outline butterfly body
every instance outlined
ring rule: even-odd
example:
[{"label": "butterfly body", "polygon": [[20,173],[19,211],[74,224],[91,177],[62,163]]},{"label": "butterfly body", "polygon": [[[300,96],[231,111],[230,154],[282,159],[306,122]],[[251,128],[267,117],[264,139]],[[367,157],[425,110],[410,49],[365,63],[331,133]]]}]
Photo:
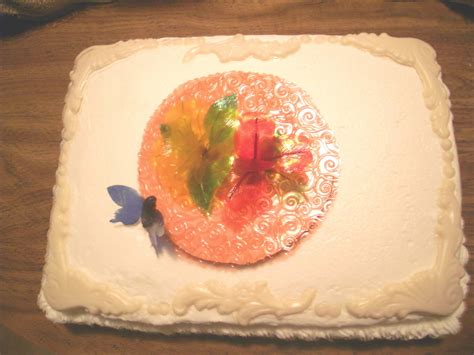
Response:
[{"label": "butterfly body", "polygon": [[165,235],[164,219],[160,211],[156,209],[156,196],[150,196],[144,200],[141,215],[142,226],[146,229],[149,235],[152,245],[156,251],[159,246],[158,240]]}]

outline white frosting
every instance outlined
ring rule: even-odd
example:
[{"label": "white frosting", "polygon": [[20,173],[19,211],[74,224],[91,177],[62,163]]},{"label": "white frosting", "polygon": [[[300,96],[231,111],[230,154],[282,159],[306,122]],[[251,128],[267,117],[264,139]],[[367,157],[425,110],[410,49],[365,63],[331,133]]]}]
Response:
[{"label": "white frosting", "polygon": [[[457,331],[464,286],[467,280],[461,264],[467,257],[465,251],[458,253],[463,238],[460,226],[459,179],[449,109],[448,91],[439,79],[439,68],[434,59],[434,51],[420,40],[364,35],[341,37],[313,36],[282,37],[278,36],[145,40],[91,48],[78,56],[64,110],[65,127],[49,236],[48,255],[40,303],[52,319],[170,332],[211,332],[221,334],[296,336],[304,338],[354,336],[365,338],[432,336]],[[234,269],[203,264],[176,255],[169,245],[156,257],[143,228],[115,226],[108,222],[116,207],[107,195],[106,186],[122,184],[137,188],[137,156],[146,123],[157,106],[175,87],[189,79],[231,70],[272,73],[293,82],[307,91],[336,136],[342,161],[339,191],[335,203],[321,227],[287,256],[280,256],[253,267]],[[69,313],[68,309],[80,307],[87,313]]]}]

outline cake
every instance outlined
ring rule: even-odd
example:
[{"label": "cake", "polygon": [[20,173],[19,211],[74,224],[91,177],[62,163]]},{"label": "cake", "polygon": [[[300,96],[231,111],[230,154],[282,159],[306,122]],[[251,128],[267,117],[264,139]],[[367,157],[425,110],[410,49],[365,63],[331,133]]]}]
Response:
[{"label": "cake", "polygon": [[418,39],[369,34],[339,36],[307,35],[291,36],[237,36],[134,40],[86,49],[76,59],[63,111],[64,128],[48,238],[48,248],[38,304],[52,322],[81,323],[162,333],[195,333],[311,339],[325,338],[406,339],[441,336],[459,331],[468,276],[463,269],[468,256],[463,244],[459,170],[448,91],[442,80],[434,49]]}]

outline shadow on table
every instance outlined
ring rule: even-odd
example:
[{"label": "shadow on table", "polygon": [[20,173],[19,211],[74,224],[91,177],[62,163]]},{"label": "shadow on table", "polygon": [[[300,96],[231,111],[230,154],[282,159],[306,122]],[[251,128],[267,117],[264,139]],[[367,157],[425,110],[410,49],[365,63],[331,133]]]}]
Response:
[{"label": "shadow on table", "polygon": [[464,19],[472,21],[474,20],[474,1],[470,0],[442,0],[441,2],[448,8],[454,12],[455,12],[461,15]]},{"label": "shadow on table", "polygon": [[[149,6],[156,5],[155,1],[149,0],[83,0],[79,3],[56,0],[30,0],[29,2],[16,0],[7,3],[0,1],[0,38],[7,37],[11,37],[42,26],[46,24],[69,16],[88,7],[97,7],[113,3],[126,7]],[[164,4],[174,1],[170,0],[161,0],[156,3]]]},{"label": "shadow on table", "polygon": [[[28,2],[22,1],[0,2],[0,37],[11,37],[42,26],[47,23],[60,19],[76,11],[84,9],[87,5],[85,0],[81,3],[68,2],[64,2],[53,0],[32,0]],[[97,1],[88,0],[95,5],[109,3],[116,0],[95,0]]]},{"label": "shadow on table", "polygon": [[[15,15],[0,14],[0,37],[11,37],[42,26],[52,21],[65,17],[70,13],[69,10],[64,10],[48,16],[38,18],[24,17],[19,17]],[[84,6],[78,5],[75,9],[79,9]]]},{"label": "shadow on table", "polygon": [[135,331],[121,329],[121,330],[96,326],[70,324],[65,327],[74,334],[81,335],[89,334],[106,335],[114,335],[119,337],[137,341],[158,341],[162,343],[195,342],[200,342],[207,343],[211,342],[215,345],[220,344],[225,344],[232,345],[244,348],[256,345],[275,345],[281,350],[289,350],[296,348],[299,350],[314,350],[318,348],[331,347],[348,350],[369,350],[383,347],[404,348],[415,346],[420,350],[424,347],[428,347],[439,346],[443,341],[439,339],[427,338],[416,340],[403,341],[397,340],[374,340],[370,341],[354,340],[344,340],[340,339],[331,341],[329,340],[307,341],[301,340],[287,340],[275,338],[257,337],[245,337],[209,335],[207,334],[189,334],[167,335],[156,333],[146,333]]}]

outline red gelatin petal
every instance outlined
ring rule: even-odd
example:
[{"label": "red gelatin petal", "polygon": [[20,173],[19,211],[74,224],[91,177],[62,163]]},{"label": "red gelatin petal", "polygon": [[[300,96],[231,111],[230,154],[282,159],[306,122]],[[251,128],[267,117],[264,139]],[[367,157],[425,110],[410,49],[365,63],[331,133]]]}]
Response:
[{"label": "red gelatin petal", "polygon": [[274,122],[266,119],[259,119],[257,122],[257,135],[258,139],[257,150],[257,158],[265,160],[271,160],[274,156],[276,149],[276,145],[277,141],[274,135],[275,127]]},{"label": "red gelatin petal", "polygon": [[260,119],[257,121],[258,129],[258,134],[261,140],[262,139],[274,138],[274,134],[275,130],[276,127],[274,122],[267,119]]},{"label": "red gelatin petal", "polygon": [[286,153],[282,154],[279,160],[278,166],[280,170],[289,174],[296,173],[302,173],[307,166],[311,163],[313,158],[312,153],[308,150],[304,150],[302,151],[298,151]]},{"label": "red gelatin petal", "polygon": [[267,161],[269,160],[257,160],[257,171],[262,172],[269,170],[273,168],[275,164],[275,161],[273,160]]},{"label": "red gelatin petal", "polygon": [[245,121],[241,123],[241,124],[235,135],[234,141],[236,154],[238,158],[245,160],[249,160],[254,158],[255,134],[255,126],[253,122],[249,121]]},{"label": "red gelatin petal", "polygon": [[273,160],[276,150],[276,145],[277,141],[275,137],[271,136],[272,137],[261,137],[258,142],[258,144],[257,159],[264,160]]}]

